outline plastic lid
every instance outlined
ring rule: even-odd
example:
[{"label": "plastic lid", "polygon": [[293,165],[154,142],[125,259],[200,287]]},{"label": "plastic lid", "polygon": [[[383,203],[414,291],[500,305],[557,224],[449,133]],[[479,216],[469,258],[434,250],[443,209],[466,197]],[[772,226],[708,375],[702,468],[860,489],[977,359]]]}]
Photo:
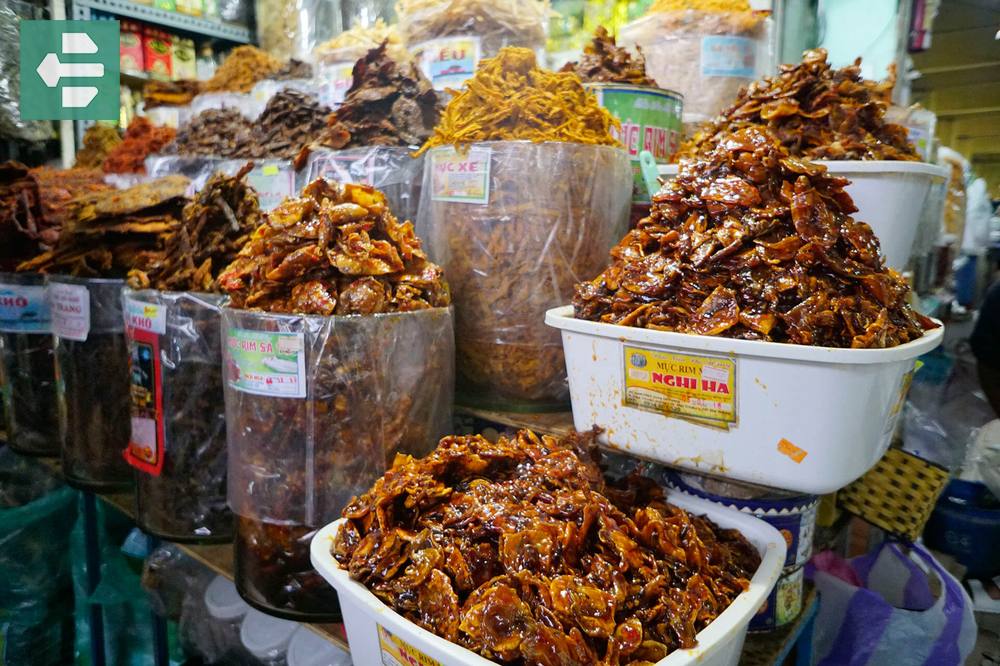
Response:
[{"label": "plastic lid", "polygon": [[306,627],[300,626],[293,636],[289,645],[287,657],[288,666],[352,666],[352,661],[350,655],[339,647],[321,637]]},{"label": "plastic lid", "polygon": [[299,626],[297,622],[275,618],[251,608],[247,613],[241,626],[240,635],[241,641],[248,651],[255,657],[259,659],[271,659],[284,653],[293,634]]},{"label": "plastic lid", "polygon": [[204,602],[211,616],[220,620],[232,620],[244,616],[249,610],[248,604],[240,597],[234,583],[220,575],[215,577],[205,590],[204,597]]}]

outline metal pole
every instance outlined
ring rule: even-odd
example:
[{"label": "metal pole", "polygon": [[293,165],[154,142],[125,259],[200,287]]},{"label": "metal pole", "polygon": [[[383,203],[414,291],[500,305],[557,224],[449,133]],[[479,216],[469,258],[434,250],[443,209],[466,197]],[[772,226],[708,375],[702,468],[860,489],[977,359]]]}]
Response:
[{"label": "metal pole", "polygon": [[[88,597],[93,595],[100,582],[101,576],[101,564],[100,543],[98,533],[99,526],[97,517],[96,498],[92,492],[83,492],[85,548]],[[104,636],[103,607],[97,604],[89,603],[88,599],[90,644],[92,661],[93,666],[105,666],[106,662]]]}]

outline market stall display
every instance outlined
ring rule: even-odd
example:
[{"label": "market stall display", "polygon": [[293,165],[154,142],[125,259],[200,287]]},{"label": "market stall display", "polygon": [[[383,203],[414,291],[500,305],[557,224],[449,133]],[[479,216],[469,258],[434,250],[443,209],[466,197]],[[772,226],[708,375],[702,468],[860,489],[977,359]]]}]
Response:
[{"label": "market stall display", "polygon": [[619,30],[619,42],[626,47],[642,49],[648,74],[661,86],[679,92],[684,98],[686,118],[694,122],[710,118],[731,102],[743,86],[748,84],[763,71],[766,51],[769,47],[765,15],[753,11],[747,0],[724,1],[714,0],[655,0],[646,15]]},{"label": "market stall display", "polygon": [[131,288],[123,292],[127,336],[131,360],[131,436],[126,457],[136,471],[137,523],[147,532],[172,541],[223,541],[231,538],[233,517],[226,505],[226,440],[220,331],[222,298],[216,283],[217,274],[231,262],[262,220],[256,193],[245,181],[252,165],[248,165],[234,176],[215,175],[183,210],[181,226],[166,238],[163,261],[144,270],[134,270],[128,275]]},{"label": "market stall display", "polygon": [[[666,502],[658,486],[637,474],[613,481],[603,479],[592,433],[574,433],[561,439],[522,431],[493,443],[480,436],[449,436],[423,460],[399,456],[394,466],[365,493],[345,507],[342,520],[330,527],[314,544],[314,559],[350,606],[344,617],[356,660],[377,654],[377,644],[406,645],[416,654],[448,665],[490,663],[471,653],[502,663],[649,664],[696,646],[708,663],[737,663],[731,645],[721,650],[704,631],[763,576],[769,589],[785,546],[771,527],[762,526],[773,544],[757,543],[756,520],[736,515],[742,529],[724,529],[711,519]],[[414,624],[452,643],[414,633]],[[355,580],[376,595],[362,600]],[[714,511],[732,526],[733,512]],[[732,635],[742,634],[734,622],[725,630]],[[650,594],[631,594],[630,589],[656,590]]]},{"label": "market stall display", "polygon": [[760,79],[742,90],[718,117],[708,122],[688,141],[683,144],[677,156],[682,158],[710,151],[731,132],[746,126],[766,126],[781,142],[792,156],[818,160],[898,160],[919,161],[920,157],[908,140],[906,127],[888,122],[886,118],[890,94],[895,82],[894,71],[881,83],[861,78],[860,57],[852,65],[839,69],[830,67],[824,48],[804,52],[802,63],[782,66],[778,75]]},{"label": "market stall display", "polygon": [[450,420],[454,352],[448,290],[440,269],[427,260],[409,222],[400,223],[387,208],[385,196],[370,187],[317,180],[274,210],[218,280],[232,303],[223,312],[225,387],[229,449],[229,504],[238,517],[236,543],[237,585],[250,604],[282,616],[315,620],[340,617],[335,598],[309,564],[308,542],[319,527],[335,517],[345,503],[379,476],[397,451],[423,454]]},{"label": "market stall display", "polygon": [[57,403],[53,342],[43,276],[32,273],[26,274],[0,273],[0,374],[4,379],[4,404],[7,428],[7,440],[9,447],[21,454],[52,456],[58,455],[60,448],[58,421],[51,408]]},{"label": "market stall display", "polygon": [[435,0],[398,0],[396,7],[399,29],[408,50],[419,63],[420,67],[435,89],[458,88],[474,75],[481,60],[498,54],[503,47],[516,46],[542,52],[545,44],[545,30],[550,11],[548,0],[447,0],[443,2]]},{"label": "market stall display", "polygon": [[495,58],[485,60],[465,91],[458,93],[446,108],[432,138],[420,149],[427,152],[418,225],[420,235],[427,238],[431,257],[443,265],[455,298],[460,400],[513,409],[560,408],[567,397],[563,357],[558,334],[539,325],[545,311],[571,298],[572,283],[603,265],[603,255],[625,228],[630,194],[631,170],[626,152],[618,147],[610,132],[614,120],[584,89],[576,74],[547,72],[536,66],[534,54],[526,49],[506,48]]}]

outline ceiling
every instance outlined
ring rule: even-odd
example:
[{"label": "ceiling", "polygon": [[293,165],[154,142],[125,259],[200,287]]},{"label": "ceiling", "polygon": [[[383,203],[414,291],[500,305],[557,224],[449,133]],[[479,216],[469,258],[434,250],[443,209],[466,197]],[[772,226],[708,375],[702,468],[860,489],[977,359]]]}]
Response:
[{"label": "ceiling", "polygon": [[993,198],[1000,198],[1000,40],[996,39],[1000,26],[1000,0],[943,0],[933,24],[931,47],[926,52],[911,54],[918,77],[912,80],[913,99],[935,112],[938,117],[937,134],[942,143],[959,151],[971,161],[976,172],[988,180]]}]

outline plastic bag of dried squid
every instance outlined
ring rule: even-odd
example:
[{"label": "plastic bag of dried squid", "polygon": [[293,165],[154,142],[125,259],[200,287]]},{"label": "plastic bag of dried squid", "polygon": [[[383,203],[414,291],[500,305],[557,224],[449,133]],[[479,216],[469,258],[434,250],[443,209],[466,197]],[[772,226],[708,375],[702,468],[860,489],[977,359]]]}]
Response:
[{"label": "plastic bag of dried squid", "polygon": [[402,220],[416,220],[422,184],[424,161],[423,157],[412,158],[413,148],[393,146],[368,146],[338,150],[318,149],[311,152],[304,170],[306,184],[320,177],[344,183],[358,183],[373,186],[385,194],[391,210]]},{"label": "plastic bag of dried squid", "polygon": [[131,478],[123,453],[129,443],[130,427],[129,411],[130,397],[129,360],[121,302],[124,280],[62,276],[48,276],[46,281],[56,350],[56,368],[63,474],[69,484],[87,491],[129,486]]},{"label": "plastic bag of dried squid", "polygon": [[335,594],[314,570],[309,558],[309,541],[318,529],[336,518],[349,499],[365,491],[385,470],[397,452],[423,456],[450,427],[454,353],[451,310],[444,307],[407,312],[338,316],[276,314],[223,308],[225,393],[229,454],[228,497],[236,516],[236,582],[241,595],[253,605],[285,618],[313,621],[338,621],[340,613]]},{"label": "plastic bag of dried squid", "polygon": [[567,406],[568,390],[560,335],[543,324],[545,310],[572,300],[575,280],[606,264],[606,252],[620,239],[627,226],[631,194],[632,172],[627,151],[609,146],[556,142],[503,141],[474,143],[465,154],[446,146],[429,150],[416,231],[426,241],[431,259],[442,266],[451,286],[455,313],[458,401],[498,409],[558,409]]},{"label": "plastic bag of dried squid", "polygon": [[0,273],[0,373],[5,379],[4,392],[9,446],[19,453],[27,455],[56,456],[60,450],[53,340],[43,275],[30,273]]},{"label": "plastic bag of dried squid", "polygon": [[771,21],[765,13],[753,11],[747,0],[656,0],[646,15],[621,28],[618,41],[623,46],[640,48],[645,59],[647,73],[662,87],[679,92],[683,97],[685,122],[707,120],[732,103],[741,87],[748,84],[767,71],[771,57]]},{"label": "plastic bag of dried squid", "polygon": [[228,541],[232,533],[232,515],[226,503],[226,437],[220,333],[222,295],[188,292],[168,292],[152,289],[134,290],[127,288],[121,293],[131,365],[131,436],[125,458],[136,470],[137,523],[146,531],[171,541],[187,542]]}]

